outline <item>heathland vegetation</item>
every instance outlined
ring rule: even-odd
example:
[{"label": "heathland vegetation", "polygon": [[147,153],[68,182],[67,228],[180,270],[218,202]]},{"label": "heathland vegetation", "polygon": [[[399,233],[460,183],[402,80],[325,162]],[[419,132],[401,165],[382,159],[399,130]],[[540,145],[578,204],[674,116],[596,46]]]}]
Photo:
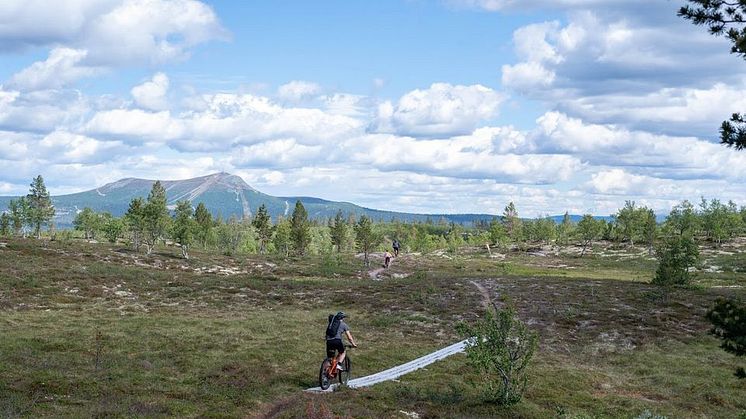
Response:
[{"label": "heathland vegetation", "polygon": [[[342,212],[327,220],[310,219],[299,201],[287,219],[272,219],[260,208],[252,219],[222,219],[183,200],[170,210],[158,183],[146,199],[134,199],[123,218],[84,209],[77,214],[74,230],[54,230],[50,216],[31,218],[28,208],[49,208],[26,197],[0,218],[0,358],[0,416],[103,416],[414,417],[576,417],[609,416],[628,417],[691,416],[736,417],[746,412],[742,377],[744,287],[746,282],[746,209],[704,198],[697,206],[683,201],[659,224],[653,211],[629,201],[608,221],[587,214],[578,221],[522,218],[513,202],[491,221],[472,224],[380,222]],[[353,351],[356,377],[373,373],[418,357],[470,335],[479,336],[468,356],[456,356],[392,382],[360,390],[343,389],[331,395],[310,395],[302,390],[316,385],[317,368],[324,353],[323,332],[328,312],[346,310],[360,347]],[[371,269],[394,239],[401,241],[403,252],[387,270]],[[35,179],[29,196],[44,190]]]}]

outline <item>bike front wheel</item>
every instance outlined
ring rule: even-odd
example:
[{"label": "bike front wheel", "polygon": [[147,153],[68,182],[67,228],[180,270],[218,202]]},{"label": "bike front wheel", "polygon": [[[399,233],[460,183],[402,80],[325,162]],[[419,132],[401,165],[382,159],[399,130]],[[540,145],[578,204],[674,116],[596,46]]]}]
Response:
[{"label": "bike front wheel", "polygon": [[344,370],[339,372],[339,383],[346,386],[351,376],[351,360],[349,356],[350,355],[346,356],[343,362],[344,364]]},{"label": "bike front wheel", "polygon": [[330,387],[331,383],[331,378],[327,375],[331,364],[329,357],[322,362],[319,373],[319,386],[322,390],[326,390]]}]

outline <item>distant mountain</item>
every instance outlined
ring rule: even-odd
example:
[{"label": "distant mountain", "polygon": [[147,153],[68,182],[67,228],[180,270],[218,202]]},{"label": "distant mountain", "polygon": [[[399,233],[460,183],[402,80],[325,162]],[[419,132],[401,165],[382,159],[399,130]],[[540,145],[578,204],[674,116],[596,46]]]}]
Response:
[{"label": "distant mountain", "polygon": [[[218,173],[191,179],[161,182],[166,190],[169,205],[172,209],[178,200],[190,200],[195,207],[202,202],[214,215],[227,219],[233,216],[238,218],[251,216],[263,203],[275,222],[280,216],[287,217],[292,213],[296,200],[301,200],[311,219],[324,219],[335,216],[340,209],[344,214],[366,215],[377,221],[388,221],[394,219],[406,222],[431,220],[437,222],[443,219],[449,222],[468,224],[478,220],[490,220],[495,216],[487,214],[418,214],[376,210],[345,202],[335,202],[312,197],[275,197],[258,191],[250,186],[241,177],[226,173]],[[55,223],[60,227],[70,226],[77,213],[87,206],[98,212],[107,211],[116,216],[122,216],[126,211],[132,199],[138,197],[146,198],[155,181],[145,179],[125,178],[89,191],[52,197],[56,210]],[[7,209],[8,202],[15,197],[0,197],[0,211]]]}]

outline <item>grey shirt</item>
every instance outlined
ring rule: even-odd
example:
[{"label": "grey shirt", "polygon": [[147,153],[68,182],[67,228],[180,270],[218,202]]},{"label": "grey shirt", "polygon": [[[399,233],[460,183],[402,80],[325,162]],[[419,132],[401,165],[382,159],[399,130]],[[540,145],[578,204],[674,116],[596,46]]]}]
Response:
[{"label": "grey shirt", "polygon": [[340,320],[340,323],[335,336],[335,337],[331,339],[342,339],[342,335],[347,331],[350,330],[348,326],[344,321],[345,320]]}]

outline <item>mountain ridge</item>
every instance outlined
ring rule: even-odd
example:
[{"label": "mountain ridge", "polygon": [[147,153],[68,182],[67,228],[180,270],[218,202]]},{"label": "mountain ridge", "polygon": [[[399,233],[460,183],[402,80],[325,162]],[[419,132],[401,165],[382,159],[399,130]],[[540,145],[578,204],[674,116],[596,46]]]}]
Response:
[{"label": "mountain ridge", "polygon": [[[224,172],[211,174],[183,180],[164,180],[160,181],[166,191],[168,207],[173,209],[178,200],[189,200],[195,206],[202,202],[215,217],[227,218],[234,217],[238,218],[251,217],[256,209],[264,203],[273,221],[290,215],[297,199],[301,201],[309,214],[309,218],[318,220],[333,217],[340,210],[346,215],[366,215],[376,221],[384,221],[395,219],[405,222],[430,220],[436,222],[442,218],[449,222],[465,224],[480,220],[490,220],[497,215],[487,214],[425,214],[379,210],[365,207],[347,202],[334,201],[308,196],[289,196],[277,197],[262,193],[248,184],[239,176]],[[71,225],[77,213],[87,206],[97,212],[106,211],[117,217],[124,215],[132,199],[139,197],[146,198],[156,180],[130,177],[120,179],[90,190],[69,194],[51,196],[57,212],[54,221],[58,227],[67,227]],[[18,197],[10,196],[0,196],[0,209],[6,209],[10,200]]]}]

